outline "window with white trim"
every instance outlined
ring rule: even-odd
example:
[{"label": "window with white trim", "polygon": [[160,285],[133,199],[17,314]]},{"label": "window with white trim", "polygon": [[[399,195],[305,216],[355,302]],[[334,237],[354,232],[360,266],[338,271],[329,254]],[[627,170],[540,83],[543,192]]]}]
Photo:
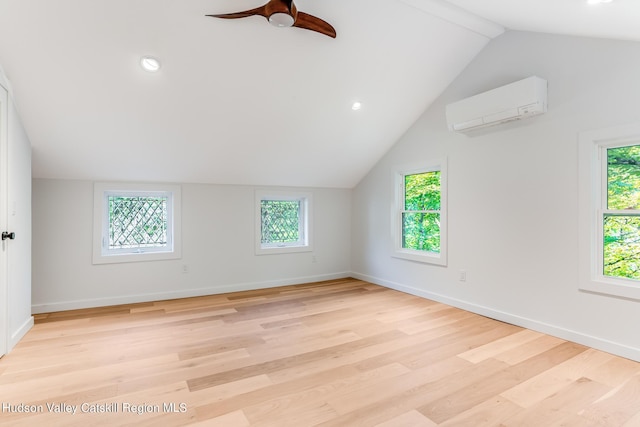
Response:
[{"label": "window with white trim", "polygon": [[580,201],[580,253],[581,263],[580,286],[584,290],[636,299],[640,299],[640,126],[625,126],[582,133],[580,137],[580,180],[581,184]]},{"label": "window with white trim", "polygon": [[602,146],[600,159],[603,170],[601,181],[602,196],[600,202],[600,219],[598,225],[601,226],[602,256],[597,257],[602,261],[602,274],[607,277],[623,279],[640,280],[640,139],[630,144],[626,143],[622,145]]},{"label": "window with white trim", "polygon": [[447,235],[446,188],[447,182],[446,159],[441,159],[418,166],[399,168],[395,172],[396,211],[393,224],[394,246],[394,257],[446,266],[447,262]]},{"label": "window with white trim", "polygon": [[94,264],[158,260],[180,258],[180,186],[142,184],[118,184],[96,183],[94,187],[94,249],[93,260]]},{"label": "window with white trim", "polygon": [[295,192],[271,191],[257,190],[256,195],[256,254],[267,254],[301,252],[312,251],[311,236],[312,201],[310,193]]}]

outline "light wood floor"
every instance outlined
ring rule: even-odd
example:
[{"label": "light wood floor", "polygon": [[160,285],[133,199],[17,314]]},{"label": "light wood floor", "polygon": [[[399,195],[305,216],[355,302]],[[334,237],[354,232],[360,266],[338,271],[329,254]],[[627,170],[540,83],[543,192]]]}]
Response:
[{"label": "light wood floor", "polygon": [[[583,346],[354,279],[348,279],[305,285],[169,301],[37,315],[35,326],[10,354],[0,360],[0,425],[23,426],[256,426],[537,426],[640,426],[640,364]],[[60,403],[77,414],[54,412]],[[19,413],[27,407],[35,412]]]}]

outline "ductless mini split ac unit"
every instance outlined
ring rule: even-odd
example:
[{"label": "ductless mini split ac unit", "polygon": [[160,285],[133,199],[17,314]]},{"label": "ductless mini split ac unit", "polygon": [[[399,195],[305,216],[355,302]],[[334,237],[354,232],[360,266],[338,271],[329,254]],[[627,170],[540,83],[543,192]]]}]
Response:
[{"label": "ductless mini split ac unit", "polygon": [[522,119],[545,113],[547,109],[547,81],[537,76],[534,76],[455,102],[446,106],[446,113],[447,123],[450,130],[460,132],[466,132],[500,124],[510,121]]}]

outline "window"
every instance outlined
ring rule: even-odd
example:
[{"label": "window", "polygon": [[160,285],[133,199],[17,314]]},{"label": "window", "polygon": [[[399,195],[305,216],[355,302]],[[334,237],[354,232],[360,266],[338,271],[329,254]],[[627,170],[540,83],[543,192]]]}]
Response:
[{"label": "window", "polygon": [[601,158],[602,166],[606,171],[601,178],[601,185],[606,197],[601,197],[602,251],[602,272],[604,276],[636,280],[640,280],[640,140],[631,145],[615,146],[609,147],[603,146]]},{"label": "window", "polygon": [[95,264],[107,263],[158,260],[180,258],[179,242],[180,228],[180,186],[170,186],[119,184],[101,184],[94,185],[94,255],[93,260]]},{"label": "window", "polygon": [[580,137],[580,214],[579,218],[580,236],[580,289],[636,299],[640,299],[640,126],[624,126],[582,133]]},{"label": "window", "polygon": [[439,160],[420,167],[408,167],[397,170],[395,174],[396,190],[396,217],[393,224],[395,245],[394,256],[411,260],[442,265],[446,265],[447,261],[446,244],[447,240],[446,215],[446,160]]},{"label": "window", "polygon": [[310,193],[270,192],[261,190],[256,192],[256,254],[266,254],[311,251],[311,197]]}]

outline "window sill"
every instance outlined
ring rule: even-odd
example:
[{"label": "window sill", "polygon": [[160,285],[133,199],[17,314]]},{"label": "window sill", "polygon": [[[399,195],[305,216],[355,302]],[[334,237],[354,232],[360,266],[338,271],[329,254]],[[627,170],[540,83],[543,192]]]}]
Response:
[{"label": "window sill", "polygon": [[293,253],[312,252],[313,248],[308,245],[304,246],[296,246],[280,247],[276,247],[256,248],[255,255],[267,255],[284,254]]},{"label": "window sill", "polygon": [[177,259],[181,259],[181,252],[175,250],[171,252],[126,253],[122,253],[105,255],[99,254],[94,254],[93,259],[93,264],[106,264],[123,263],[134,262],[157,261]]},{"label": "window sill", "polygon": [[634,300],[640,300],[640,284],[638,281],[612,278],[608,277],[600,276],[580,284],[579,289],[582,291],[604,295]]},{"label": "window sill", "polygon": [[442,266],[447,266],[447,261],[445,256],[441,253],[428,252],[424,252],[412,250],[408,250],[396,250],[392,253],[392,257],[402,259],[404,259],[417,262]]}]

